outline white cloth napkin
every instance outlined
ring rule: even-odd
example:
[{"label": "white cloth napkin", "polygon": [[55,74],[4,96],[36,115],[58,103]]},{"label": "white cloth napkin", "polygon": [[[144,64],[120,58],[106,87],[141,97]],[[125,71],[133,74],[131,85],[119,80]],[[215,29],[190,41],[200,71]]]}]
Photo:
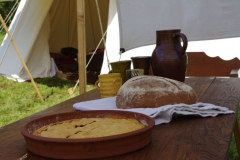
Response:
[{"label": "white cloth napkin", "polygon": [[123,109],[118,109],[116,106],[116,97],[112,97],[108,98],[103,98],[101,99],[82,102],[76,103],[73,106],[75,109],[84,111],[89,110],[119,110],[136,112],[144,114],[154,118],[155,122],[155,126],[156,125],[164,123],[169,123],[172,119],[172,117],[176,116],[191,115],[205,117],[214,117],[220,114],[225,114],[236,113],[233,111],[228,109],[228,108],[207,103],[198,103],[190,105],[184,104],[178,104],[162,106],[157,108],[145,108]]}]

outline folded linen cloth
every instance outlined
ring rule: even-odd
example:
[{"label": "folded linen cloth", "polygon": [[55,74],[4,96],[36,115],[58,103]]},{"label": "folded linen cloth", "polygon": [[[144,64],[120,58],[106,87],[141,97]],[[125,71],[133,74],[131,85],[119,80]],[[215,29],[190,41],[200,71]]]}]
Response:
[{"label": "folded linen cloth", "polygon": [[116,105],[116,97],[112,97],[108,98],[103,98],[101,99],[82,102],[76,103],[73,106],[75,109],[84,111],[89,110],[119,110],[136,112],[144,114],[154,118],[155,122],[155,126],[156,125],[164,123],[169,123],[172,119],[172,117],[177,116],[191,115],[205,117],[214,117],[220,114],[230,114],[235,112],[233,111],[228,109],[228,108],[207,103],[198,103],[190,105],[185,104],[181,104],[167,105],[156,108],[142,108],[122,109],[118,109]]}]

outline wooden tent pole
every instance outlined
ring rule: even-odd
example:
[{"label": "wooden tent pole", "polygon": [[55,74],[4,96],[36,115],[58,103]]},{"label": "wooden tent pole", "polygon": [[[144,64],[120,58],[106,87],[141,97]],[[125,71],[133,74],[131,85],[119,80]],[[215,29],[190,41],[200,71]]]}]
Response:
[{"label": "wooden tent pole", "polygon": [[44,102],[44,101],[34,81],[28,69],[28,68],[25,63],[20,53],[20,52],[17,47],[12,37],[12,36],[9,31],[0,13],[0,20],[4,28],[8,35],[15,50],[20,59],[21,62],[29,77],[30,78],[33,85],[35,89],[38,94],[38,95],[42,102]]},{"label": "wooden tent pole", "polygon": [[85,35],[85,5],[84,0],[77,0],[77,22],[78,40],[78,58],[79,76],[79,94],[86,92],[86,52]]}]

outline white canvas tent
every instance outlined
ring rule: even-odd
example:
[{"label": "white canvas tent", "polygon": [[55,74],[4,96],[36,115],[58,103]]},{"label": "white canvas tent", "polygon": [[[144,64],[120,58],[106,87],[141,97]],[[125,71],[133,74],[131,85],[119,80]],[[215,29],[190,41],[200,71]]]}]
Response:
[{"label": "white canvas tent", "polygon": [[[239,29],[240,18],[239,13],[240,1],[236,0],[229,1],[221,0],[194,0],[190,2],[185,0],[178,1],[160,0],[109,0],[109,9],[106,7],[100,11],[106,11],[108,15],[108,27],[106,48],[110,62],[116,61],[120,59],[119,50],[120,46],[124,48],[128,51],[121,56],[121,60],[128,59],[132,56],[147,55],[151,55],[156,39],[155,34],[156,30],[173,29],[181,29],[183,33],[187,36],[190,42],[188,46],[188,51],[203,51],[212,56],[219,56],[225,59],[231,59],[235,57],[239,57],[240,50],[237,46],[239,43],[240,27]],[[21,7],[16,14],[14,22],[10,28],[21,51],[34,77],[40,77],[49,76],[52,68],[49,55],[44,53],[55,52],[60,52],[56,47],[61,44],[63,48],[67,46],[62,44],[66,43],[70,46],[74,47],[77,43],[74,39],[77,34],[75,30],[67,27],[71,22],[76,20],[74,8],[69,5],[76,2],[72,0],[22,0]],[[0,57],[4,57],[4,61],[0,65],[0,74],[11,76],[15,74],[19,77],[24,79],[22,66],[16,62],[17,57],[13,56],[14,52],[10,47],[8,40],[5,39],[0,51]],[[56,14],[57,10],[64,15],[68,13],[73,12],[72,16],[68,16],[65,22],[63,17]],[[108,72],[106,57],[105,55],[102,73]],[[108,0],[98,0],[99,4],[108,4]],[[60,37],[56,39],[61,41],[55,41],[50,38],[55,35]],[[55,28],[49,27],[56,21],[57,26]],[[87,3],[96,1],[93,0],[83,0]],[[60,25],[64,24],[66,28],[61,29]],[[62,10],[68,8],[72,9],[66,12]],[[86,43],[87,43],[90,36],[86,36]],[[64,33],[68,35],[67,38],[63,38]],[[86,24],[86,29],[92,28]],[[143,48],[132,49],[136,47],[141,47]],[[146,44],[151,46],[144,47]],[[69,6],[64,3],[68,2]],[[101,36],[101,32],[97,31]],[[55,9],[52,9],[53,5]],[[86,7],[86,13],[88,12]],[[97,20],[91,22],[97,22]]]},{"label": "white canvas tent", "polygon": [[[135,0],[110,0],[110,6],[109,19],[110,17],[107,39],[107,49],[109,53],[115,53],[108,55],[110,61],[118,61],[120,57],[119,52],[119,48],[124,48],[128,51],[120,56],[122,60],[126,60],[131,57],[145,55],[151,56],[153,50],[155,46],[156,38],[156,30],[176,29],[180,29],[187,37],[189,41],[187,51],[190,52],[205,52],[208,56],[213,57],[219,56],[221,58],[225,60],[229,60],[236,57],[240,60],[240,46],[239,48],[240,40],[240,9],[239,11],[240,1],[236,0],[229,1],[221,0],[193,0],[189,1],[183,0],[178,1],[160,0],[143,1]],[[101,73],[105,73],[109,70],[104,64]],[[106,58],[103,63],[107,63]]]},{"label": "white canvas tent", "polygon": [[[50,53],[60,53],[62,47],[73,47],[78,49],[77,13],[77,4],[76,0],[21,0],[19,7],[9,28],[14,40],[18,47],[33,77],[47,77],[55,75],[56,71],[54,66],[54,62],[50,59]],[[10,78],[13,78],[19,81],[29,79],[18,57],[17,57],[14,49],[10,42],[9,38],[6,35],[0,49],[0,74],[4,75]],[[86,48],[93,51],[102,37],[102,34],[100,29],[99,16],[97,12],[95,1],[85,1],[85,11],[86,43]],[[99,3],[99,7],[103,29],[106,29],[108,9],[108,0],[104,0]],[[103,48],[103,44],[101,44],[100,48]]]}]

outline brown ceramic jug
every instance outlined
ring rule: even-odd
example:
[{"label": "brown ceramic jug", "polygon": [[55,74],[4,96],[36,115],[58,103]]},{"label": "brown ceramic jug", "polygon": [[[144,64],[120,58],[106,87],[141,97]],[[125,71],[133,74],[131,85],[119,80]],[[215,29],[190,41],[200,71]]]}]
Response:
[{"label": "brown ceramic jug", "polygon": [[[153,73],[155,76],[159,76],[168,78],[184,82],[185,78],[185,76],[188,60],[186,52],[187,47],[188,43],[187,37],[184,34],[180,33],[180,29],[175,29],[177,30],[168,30],[156,31],[156,46],[152,54],[151,64]],[[183,42],[183,46],[181,46],[181,38]]]}]

